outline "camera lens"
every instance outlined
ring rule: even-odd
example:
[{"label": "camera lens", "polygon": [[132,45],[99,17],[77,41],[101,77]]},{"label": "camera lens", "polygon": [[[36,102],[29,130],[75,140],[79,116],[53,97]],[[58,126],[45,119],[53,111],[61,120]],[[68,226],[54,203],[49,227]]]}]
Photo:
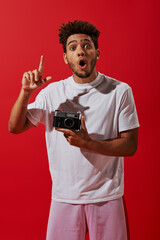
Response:
[{"label": "camera lens", "polygon": [[74,123],[73,119],[71,118],[66,118],[64,121],[64,125],[68,128],[69,128],[73,127]]}]

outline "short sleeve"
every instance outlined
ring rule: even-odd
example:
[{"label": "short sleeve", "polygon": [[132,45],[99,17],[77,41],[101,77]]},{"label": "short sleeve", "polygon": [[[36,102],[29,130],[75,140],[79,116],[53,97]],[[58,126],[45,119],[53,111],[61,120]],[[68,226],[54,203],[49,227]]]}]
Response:
[{"label": "short sleeve", "polygon": [[27,110],[28,108],[27,116],[30,121],[34,126],[38,126],[40,123],[45,124],[45,120],[46,104],[46,99],[44,94],[44,90],[42,90],[37,96],[34,102],[28,105]]},{"label": "short sleeve", "polygon": [[128,88],[124,93],[122,96],[119,109],[119,132],[125,131],[128,130],[139,127],[139,123],[138,119],[137,112],[133,95],[131,88]]}]

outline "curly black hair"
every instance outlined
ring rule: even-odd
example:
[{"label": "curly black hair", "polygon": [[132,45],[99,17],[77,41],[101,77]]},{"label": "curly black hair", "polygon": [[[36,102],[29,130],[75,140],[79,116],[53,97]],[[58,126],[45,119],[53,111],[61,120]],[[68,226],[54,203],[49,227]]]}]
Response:
[{"label": "curly black hair", "polygon": [[67,40],[70,35],[77,34],[81,33],[90,36],[93,41],[95,48],[98,49],[98,38],[100,34],[100,31],[92,24],[86,21],[76,20],[73,22],[69,22],[65,24],[63,23],[59,30],[59,42],[63,45],[63,49],[66,54],[66,46]]}]

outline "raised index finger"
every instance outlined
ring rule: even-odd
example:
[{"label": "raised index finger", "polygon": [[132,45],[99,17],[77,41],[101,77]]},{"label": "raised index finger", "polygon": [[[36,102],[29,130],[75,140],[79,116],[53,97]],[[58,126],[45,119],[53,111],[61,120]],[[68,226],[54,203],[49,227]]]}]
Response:
[{"label": "raised index finger", "polygon": [[41,75],[43,74],[44,62],[44,56],[41,56],[39,67],[39,69],[38,69]]}]

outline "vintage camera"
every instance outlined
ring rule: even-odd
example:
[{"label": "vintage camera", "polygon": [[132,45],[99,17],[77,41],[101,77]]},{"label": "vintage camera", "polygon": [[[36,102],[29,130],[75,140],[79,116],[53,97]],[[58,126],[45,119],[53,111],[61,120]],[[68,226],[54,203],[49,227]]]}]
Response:
[{"label": "vintage camera", "polygon": [[81,114],[80,112],[76,113],[63,112],[59,110],[56,110],[55,113],[53,122],[53,126],[56,128],[60,128],[74,130],[79,131],[81,127]]}]

